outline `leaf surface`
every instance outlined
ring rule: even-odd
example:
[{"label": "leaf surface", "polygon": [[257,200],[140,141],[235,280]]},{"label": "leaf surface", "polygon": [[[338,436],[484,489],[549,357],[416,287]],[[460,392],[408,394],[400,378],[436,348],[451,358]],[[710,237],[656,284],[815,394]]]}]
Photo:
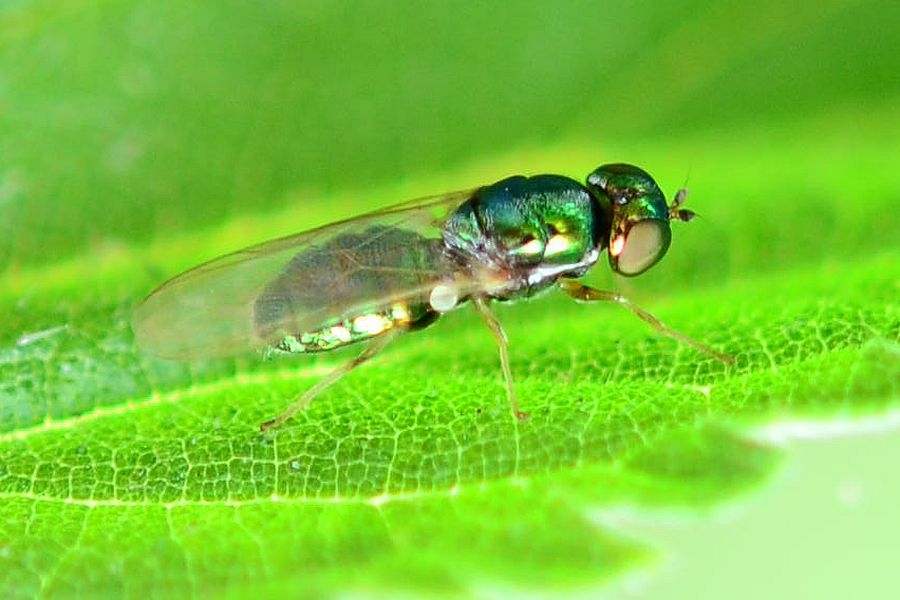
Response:
[{"label": "leaf surface", "polygon": [[[267,33],[275,45],[313,43],[287,34],[340,21],[341,11],[322,5],[319,24],[265,10],[238,13],[123,1],[94,3],[36,2],[0,9],[3,72],[19,78],[15,93],[0,84],[8,135],[0,139],[0,315],[0,590],[9,596],[313,596],[392,590],[469,594],[501,589],[592,586],[654,561],[654,552],[589,518],[592,511],[615,506],[701,511],[759,487],[771,474],[781,454],[746,437],[747,428],[786,416],[845,418],[896,410],[900,396],[899,121],[895,109],[862,80],[851,80],[832,104],[813,114],[802,114],[819,89],[810,83],[779,112],[760,109],[766,127],[717,115],[708,126],[690,103],[721,83],[735,95],[764,70],[737,61],[741,82],[713,78],[683,87],[651,113],[655,135],[626,119],[601,136],[583,126],[601,107],[627,104],[605,88],[602,102],[584,103],[564,139],[449,167],[436,164],[510,132],[493,129],[446,134],[456,151],[423,153],[423,173],[412,184],[382,183],[398,170],[379,153],[353,179],[344,168],[304,185],[299,178],[325,163],[308,159],[327,140],[296,140],[308,117],[284,120],[271,106],[294,106],[311,92],[293,79],[296,65],[276,65],[272,48],[245,55],[220,43],[241,35],[238,49]],[[222,253],[403,199],[410,189],[433,193],[492,181],[516,171],[557,170],[576,177],[608,160],[627,160],[648,168],[667,191],[678,188],[690,163],[690,205],[702,218],[675,228],[670,254],[653,271],[635,280],[613,280],[601,263],[590,283],[620,289],[676,329],[736,356],[730,368],[662,337],[617,307],[576,305],[557,295],[497,308],[512,343],[512,367],[528,422],[510,418],[493,339],[472,311],[456,311],[429,329],[400,340],[379,358],[336,385],[275,434],[260,435],[258,424],[277,414],[322,375],[354,354],[180,363],[144,357],[135,350],[128,322],[135,303],[166,277]],[[846,26],[834,36],[833,56],[839,56],[868,12],[837,1],[821,13],[786,13],[788,23],[802,24],[809,46],[799,55],[809,66],[836,19]],[[423,141],[409,106],[416,94],[406,89],[378,127],[332,147],[341,164],[367,139]],[[759,23],[744,52],[763,56],[796,39]],[[682,36],[732,22],[734,11],[705,8],[683,23]],[[647,76],[664,77],[654,59],[667,45],[643,54],[629,37],[628,64]],[[54,79],[53,58],[82,47],[85,65]],[[495,96],[487,94],[458,125],[481,122]],[[346,51],[365,57],[378,36],[366,34]],[[563,118],[544,113],[535,131],[554,131]],[[714,58],[725,41],[713,37],[696,46]],[[671,16],[661,10],[645,19],[660,33]],[[558,77],[570,82],[590,62],[586,56]],[[260,96],[247,76],[268,64]],[[693,119],[678,137],[664,136],[681,117]],[[445,98],[436,112],[458,116],[459,105]],[[723,92],[712,105],[725,112],[730,96]],[[107,27],[124,37],[97,38]],[[378,119],[353,113],[356,125]]]}]

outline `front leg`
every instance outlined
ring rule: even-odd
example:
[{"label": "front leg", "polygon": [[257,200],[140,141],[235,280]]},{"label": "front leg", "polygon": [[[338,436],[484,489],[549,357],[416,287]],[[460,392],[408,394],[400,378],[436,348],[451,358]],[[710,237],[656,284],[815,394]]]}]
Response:
[{"label": "front leg", "polygon": [[598,290],[585,285],[576,280],[564,279],[558,282],[559,287],[567,294],[578,302],[612,302],[624,307],[662,334],[687,344],[702,352],[707,354],[727,364],[734,364],[734,358],[730,355],[719,352],[712,348],[672,329],[667,326],[651,314],[638,306],[619,293]]}]

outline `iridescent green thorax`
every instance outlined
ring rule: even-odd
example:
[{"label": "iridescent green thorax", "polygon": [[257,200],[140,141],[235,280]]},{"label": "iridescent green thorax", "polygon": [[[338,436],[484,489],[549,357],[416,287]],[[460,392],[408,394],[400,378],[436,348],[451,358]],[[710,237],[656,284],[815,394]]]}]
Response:
[{"label": "iridescent green thorax", "polygon": [[[596,259],[596,231],[604,228],[604,214],[586,188],[574,180],[559,175],[539,175],[530,178],[515,176],[481,188],[451,215],[443,228],[443,239],[450,250],[474,264],[485,264],[508,271],[512,275],[527,279],[527,273],[542,269],[551,271],[558,277],[560,273],[568,273],[566,266],[572,266],[572,276],[580,276]],[[548,283],[533,278],[522,285],[526,294]]]}]

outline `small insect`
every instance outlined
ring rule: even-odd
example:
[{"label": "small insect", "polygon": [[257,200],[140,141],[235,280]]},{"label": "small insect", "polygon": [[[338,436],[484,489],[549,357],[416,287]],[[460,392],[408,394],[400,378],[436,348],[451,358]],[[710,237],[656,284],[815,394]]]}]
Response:
[{"label": "small insect", "polygon": [[679,190],[670,206],[650,174],[629,164],[606,164],[589,174],[584,185],[561,175],[513,176],[483,187],[416,200],[284,238],[273,240],[210,261],[171,279],[152,292],[133,314],[133,326],[139,347],[150,354],[175,359],[220,357],[265,348],[300,354],[323,352],[362,342],[368,343],[359,355],[322,378],[278,417],[261,424],[263,430],[281,425],[331,384],[372,358],[401,333],[425,329],[442,315],[468,302],[474,307],[496,339],[510,407],[516,418],[526,418],[516,399],[506,336],[489,303],[533,297],[555,285],[578,302],[610,301],[623,306],[660,332],[728,363],[732,358],[671,329],[618,293],[596,290],[577,281],[594,266],[605,249],[613,272],[626,276],[640,275],[663,258],[671,242],[670,220],[690,222],[695,213],[682,207],[687,191]]}]

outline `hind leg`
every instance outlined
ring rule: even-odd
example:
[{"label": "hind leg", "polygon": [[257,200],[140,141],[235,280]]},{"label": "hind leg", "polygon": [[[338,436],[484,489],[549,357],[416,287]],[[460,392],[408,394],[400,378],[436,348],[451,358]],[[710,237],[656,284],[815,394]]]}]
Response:
[{"label": "hind leg", "polygon": [[264,432],[278,427],[294,416],[297,412],[305,408],[317,395],[349,373],[378,354],[396,335],[395,331],[376,338],[355,358],[340,366],[320,380],[311,388],[304,393],[301,397],[278,416],[261,424],[259,429]]}]

